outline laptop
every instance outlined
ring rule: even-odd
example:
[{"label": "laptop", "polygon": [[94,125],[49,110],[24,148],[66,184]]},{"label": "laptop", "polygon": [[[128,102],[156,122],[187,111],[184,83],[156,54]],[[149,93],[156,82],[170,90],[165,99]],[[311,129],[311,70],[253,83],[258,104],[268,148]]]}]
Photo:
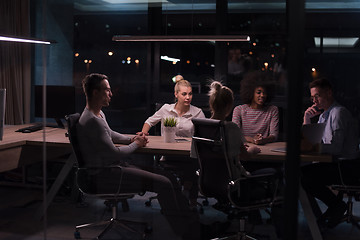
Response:
[{"label": "laptop", "polygon": [[[325,123],[311,123],[313,124],[309,124],[303,125],[301,131],[303,138],[306,138],[308,142],[309,142],[312,144],[320,144],[322,139],[323,134],[325,129]],[[279,148],[271,149],[271,151],[278,152],[285,152],[286,154],[286,147],[281,147],[283,148]]]}]

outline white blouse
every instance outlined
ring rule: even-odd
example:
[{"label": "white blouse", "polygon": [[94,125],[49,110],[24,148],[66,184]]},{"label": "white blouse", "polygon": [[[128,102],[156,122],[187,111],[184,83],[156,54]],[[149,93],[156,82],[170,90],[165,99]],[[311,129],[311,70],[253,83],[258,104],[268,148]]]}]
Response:
[{"label": "white blouse", "polygon": [[[200,108],[190,105],[189,111],[184,114],[180,117],[175,109],[175,104],[164,104],[154,115],[148,118],[145,122],[146,123],[151,127],[155,125],[163,119],[169,117],[174,117],[177,119],[176,134],[177,137],[192,137],[194,131],[193,126],[191,119],[194,118],[205,118],[205,116],[203,112]],[[161,126],[161,135],[163,135],[163,123]]]}]

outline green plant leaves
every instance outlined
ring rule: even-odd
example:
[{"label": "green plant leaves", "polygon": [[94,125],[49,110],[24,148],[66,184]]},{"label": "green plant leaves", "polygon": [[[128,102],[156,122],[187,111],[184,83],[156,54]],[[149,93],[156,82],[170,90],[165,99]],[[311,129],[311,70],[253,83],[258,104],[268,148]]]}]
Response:
[{"label": "green plant leaves", "polygon": [[164,118],[163,121],[163,125],[166,127],[176,127],[177,123],[177,119],[174,117],[166,117],[168,118]]}]

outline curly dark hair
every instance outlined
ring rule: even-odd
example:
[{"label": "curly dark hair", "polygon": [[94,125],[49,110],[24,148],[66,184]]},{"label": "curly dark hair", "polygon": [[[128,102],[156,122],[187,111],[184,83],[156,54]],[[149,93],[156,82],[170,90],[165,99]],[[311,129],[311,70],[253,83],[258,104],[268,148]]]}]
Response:
[{"label": "curly dark hair", "polygon": [[253,100],[255,88],[262,87],[266,90],[267,95],[265,102],[265,106],[266,105],[271,102],[274,93],[274,85],[272,81],[272,77],[268,73],[260,71],[253,71],[246,74],[241,82],[240,95],[241,99],[244,104],[251,104],[252,100]]}]

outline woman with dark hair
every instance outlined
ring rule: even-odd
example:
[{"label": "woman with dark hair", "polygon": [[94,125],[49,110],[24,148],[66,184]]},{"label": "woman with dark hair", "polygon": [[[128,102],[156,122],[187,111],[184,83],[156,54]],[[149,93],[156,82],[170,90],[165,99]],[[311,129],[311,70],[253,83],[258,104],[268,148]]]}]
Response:
[{"label": "woman with dark hair", "polygon": [[241,98],[244,104],[235,107],[233,112],[232,121],[238,125],[242,130],[246,141],[255,144],[260,145],[275,141],[277,139],[279,130],[279,112],[277,107],[269,104],[272,98],[271,78],[267,74],[259,71],[255,71],[247,74],[241,83],[241,88],[240,92]]}]

